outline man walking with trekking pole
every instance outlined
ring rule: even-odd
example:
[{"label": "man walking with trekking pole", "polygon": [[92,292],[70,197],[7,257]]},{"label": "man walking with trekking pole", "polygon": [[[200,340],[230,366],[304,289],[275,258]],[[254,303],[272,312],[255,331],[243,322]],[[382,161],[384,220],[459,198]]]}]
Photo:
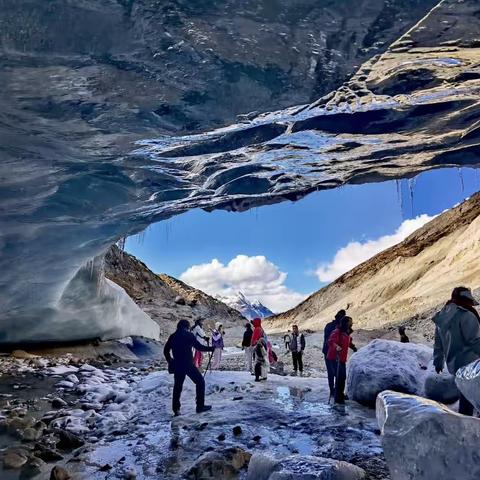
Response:
[{"label": "man walking with trekking pole", "polygon": [[188,376],[196,386],[196,409],[197,413],[201,413],[210,410],[211,406],[205,405],[205,383],[204,378],[193,362],[192,348],[204,352],[213,352],[214,348],[200,344],[189,330],[191,326],[187,320],[180,320],[177,325],[177,329],[168,339],[164,348],[164,355],[167,361],[169,373],[174,374],[174,384],[172,402],[172,409],[175,416],[179,415],[181,406],[180,399],[185,378]]}]

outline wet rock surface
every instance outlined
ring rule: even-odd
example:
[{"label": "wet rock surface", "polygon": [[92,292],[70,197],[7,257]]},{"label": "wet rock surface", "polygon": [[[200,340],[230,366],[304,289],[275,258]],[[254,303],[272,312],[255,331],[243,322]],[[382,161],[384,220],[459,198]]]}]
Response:
[{"label": "wet rock surface", "polygon": [[383,340],[374,340],[351,357],[347,367],[347,391],[351,399],[374,408],[377,396],[381,391],[388,390],[423,395],[425,382],[428,372],[428,368],[433,352],[431,348],[424,345]]},{"label": "wet rock surface", "polygon": [[418,397],[386,391],[379,395],[377,402],[377,416],[382,435],[382,444],[392,480],[403,480],[409,478],[420,480],[449,480],[453,478],[461,478],[467,480],[478,478],[480,471],[477,446],[480,439],[480,419],[460,415],[435,402]]}]

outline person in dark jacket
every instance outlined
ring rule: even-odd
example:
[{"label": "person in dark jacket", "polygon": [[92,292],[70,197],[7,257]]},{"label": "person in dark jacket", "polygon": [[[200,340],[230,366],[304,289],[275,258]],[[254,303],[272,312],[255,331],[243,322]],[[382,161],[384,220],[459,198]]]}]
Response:
[{"label": "person in dark jacket", "polygon": [[345,403],[346,397],[344,393],[346,377],[346,365],[348,353],[348,349],[352,347],[352,339],[350,335],[352,331],[352,319],[347,316],[343,316],[337,328],[333,331],[328,340],[327,360],[331,366],[329,368],[335,372],[334,381],[334,395],[335,403],[341,404]]},{"label": "person in dark jacket", "polygon": [[246,369],[251,373],[253,373],[253,348],[251,343],[253,332],[252,326],[250,322],[246,323],[242,341],[242,348],[245,354],[245,361]]},{"label": "person in dark jacket", "polygon": [[327,324],[324,329],[324,335],[322,352],[324,355],[325,363],[327,371],[330,394],[332,397],[334,394],[334,381],[336,370],[331,368],[332,364],[327,360],[328,348],[328,341],[330,336],[333,332],[338,326],[342,318],[346,316],[346,311],[342,309],[336,313],[334,320],[328,323]]},{"label": "person in dark jacket", "polygon": [[205,405],[205,382],[203,377],[199,370],[194,366],[192,349],[204,352],[213,352],[215,348],[203,345],[195,339],[195,336],[189,331],[190,325],[187,320],[180,320],[177,325],[177,329],[168,339],[164,347],[164,355],[168,364],[168,372],[174,374],[174,383],[172,403],[172,409],[175,416],[179,415],[181,406],[180,399],[184,381],[187,375],[196,386],[196,409],[197,413],[201,413],[210,410],[211,406]]},{"label": "person in dark jacket", "polygon": [[[434,365],[437,373],[441,373],[446,363],[448,371],[453,375],[457,374],[457,370],[480,358],[480,315],[475,308],[478,304],[470,289],[465,287],[456,287],[453,291],[450,299],[441,311],[436,314],[433,318],[436,327],[433,360]],[[473,416],[474,406],[460,393],[459,413],[464,415]]]},{"label": "person in dark jacket", "polygon": [[405,332],[406,330],[404,326],[400,326],[398,329],[398,330],[400,337],[400,342],[403,343],[408,343],[410,342],[409,338],[406,334]]},{"label": "person in dark jacket", "polygon": [[294,373],[295,375],[299,369],[301,375],[303,372],[303,352],[305,349],[305,339],[303,334],[299,334],[299,330],[297,325],[292,325],[292,335],[289,347],[292,355],[292,359],[293,365]]}]

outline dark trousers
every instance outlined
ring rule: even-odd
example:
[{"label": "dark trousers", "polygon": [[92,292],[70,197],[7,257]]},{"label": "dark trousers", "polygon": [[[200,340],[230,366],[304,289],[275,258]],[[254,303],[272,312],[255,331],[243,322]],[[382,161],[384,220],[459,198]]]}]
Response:
[{"label": "dark trousers", "polygon": [[325,363],[327,371],[328,381],[330,393],[331,396],[335,395],[334,394],[335,383],[336,367],[336,362],[334,361],[329,361],[325,354]]},{"label": "dark trousers", "polygon": [[185,369],[183,369],[174,373],[174,383],[172,403],[172,408],[174,412],[179,411],[181,406],[180,399],[184,382],[186,376],[188,376],[196,386],[196,402],[197,408],[201,408],[204,406],[205,398],[205,382],[203,377],[199,370],[192,364]]},{"label": "dark trousers", "polygon": [[299,351],[301,352],[291,352],[292,354],[292,358],[294,371],[300,370],[298,371],[303,372],[303,362],[302,355],[303,357],[303,352]]},{"label": "dark trousers", "polygon": [[261,374],[262,366],[260,363],[256,362],[254,367],[255,379],[258,380],[261,378]]},{"label": "dark trousers", "polygon": [[[343,402],[345,399],[344,392],[346,380],[346,364],[335,360],[326,360],[327,364],[327,369],[330,377],[330,372],[332,372],[334,380],[333,387],[333,391],[331,388],[331,392],[334,396],[335,402]],[[330,385],[330,378],[329,379],[329,387]]]},{"label": "dark trousers", "polygon": [[465,415],[469,416],[473,416],[474,408],[472,404],[461,394],[460,393],[459,406],[459,413]]}]

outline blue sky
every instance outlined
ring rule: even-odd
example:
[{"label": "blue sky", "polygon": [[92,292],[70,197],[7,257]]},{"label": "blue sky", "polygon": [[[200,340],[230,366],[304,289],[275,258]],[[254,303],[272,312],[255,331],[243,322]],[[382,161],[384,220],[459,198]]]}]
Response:
[{"label": "blue sky", "polygon": [[[350,186],[312,194],[295,203],[286,202],[241,213],[218,211],[208,213],[196,210],[151,226],[145,234],[127,239],[126,250],[141,259],[155,272],[164,272],[183,279],[213,293],[227,296],[242,287],[279,311],[288,304],[286,296],[291,295],[290,303],[301,300],[301,296],[317,290],[324,284],[315,272],[320,265],[330,265],[339,250],[352,242],[363,243],[393,234],[405,220],[424,214],[435,215],[459,202],[479,189],[479,173],[471,169],[443,169],[424,173],[412,180],[400,181],[401,197],[396,181]],[[288,275],[275,275],[274,268]],[[239,255],[245,256],[228,266]],[[413,209],[409,191],[413,190]],[[200,265],[205,267],[187,270]],[[348,248],[344,255],[350,255]],[[264,261],[256,257],[266,257]],[[214,258],[219,262],[212,264]]]}]

